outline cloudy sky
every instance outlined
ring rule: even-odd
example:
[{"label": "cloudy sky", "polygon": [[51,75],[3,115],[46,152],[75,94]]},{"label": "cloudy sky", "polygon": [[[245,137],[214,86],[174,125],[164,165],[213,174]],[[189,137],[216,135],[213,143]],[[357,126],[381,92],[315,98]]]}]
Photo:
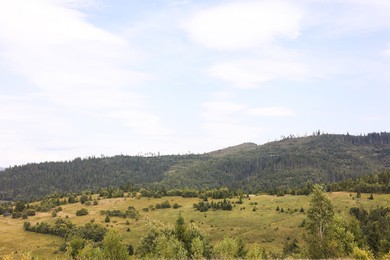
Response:
[{"label": "cloudy sky", "polygon": [[234,0],[37,0],[0,0],[0,167],[32,162],[67,160],[77,157],[124,154],[134,155],[149,152],[165,154],[201,153],[246,142],[265,143],[291,134],[303,136],[319,129],[328,133],[346,133],[357,134],[390,130],[390,0],[258,0],[254,1]]}]

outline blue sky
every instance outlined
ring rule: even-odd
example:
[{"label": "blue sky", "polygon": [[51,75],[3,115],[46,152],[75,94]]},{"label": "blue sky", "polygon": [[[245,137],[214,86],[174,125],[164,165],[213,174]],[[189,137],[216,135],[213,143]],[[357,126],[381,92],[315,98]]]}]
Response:
[{"label": "blue sky", "polygon": [[0,166],[8,166],[32,162],[68,160],[78,157],[124,154],[136,155],[150,152],[164,154],[202,153],[246,142],[265,143],[291,134],[303,136],[319,129],[325,132],[358,134],[372,132],[389,131],[390,89],[390,0],[330,0],[258,1],[124,0],[31,0],[0,1]]}]

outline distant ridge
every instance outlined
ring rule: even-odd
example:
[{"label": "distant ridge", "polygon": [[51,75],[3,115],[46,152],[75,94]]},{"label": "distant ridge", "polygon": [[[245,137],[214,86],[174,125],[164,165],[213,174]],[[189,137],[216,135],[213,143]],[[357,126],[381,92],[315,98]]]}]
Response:
[{"label": "distant ridge", "polygon": [[0,172],[6,170],[4,169],[6,168],[0,167]]},{"label": "distant ridge", "polygon": [[311,136],[303,137],[288,137],[281,140],[260,145],[246,143],[203,154],[170,155],[145,157],[141,156],[119,156],[97,158],[93,157],[86,159],[77,158],[72,161],[60,162],[33,163],[5,169],[0,175],[0,200],[11,200],[17,197],[28,199],[39,198],[53,192],[63,193],[84,191],[88,189],[96,190],[102,187],[127,185],[155,189],[195,188],[200,189],[205,188],[226,187],[236,189],[241,189],[246,192],[272,191],[277,188],[282,188],[302,186],[308,181],[313,183],[324,182],[336,182],[365,175],[369,175],[382,172],[390,169],[390,133],[373,133],[358,136],[335,134],[322,134],[318,133]]},{"label": "distant ridge", "polygon": [[229,147],[227,148],[221,149],[207,153],[210,155],[218,156],[222,156],[230,154],[235,154],[233,153],[248,151],[256,149],[258,146],[257,144],[253,143],[245,143],[238,145]]}]

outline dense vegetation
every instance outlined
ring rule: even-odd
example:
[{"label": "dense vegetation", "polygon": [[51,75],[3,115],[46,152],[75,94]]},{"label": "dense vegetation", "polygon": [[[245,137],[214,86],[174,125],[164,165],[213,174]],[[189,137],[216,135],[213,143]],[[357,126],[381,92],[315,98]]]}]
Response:
[{"label": "dense vegetation", "polygon": [[339,182],[365,175],[371,175],[383,172],[390,167],[390,133],[374,133],[362,136],[321,134],[319,132],[311,136],[305,137],[295,137],[291,136],[280,141],[268,143],[264,145],[246,144],[222,150],[200,155],[189,155],[153,156],[146,157],[136,156],[120,156],[82,159],[78,158],[72,161],[62,162],[50,162],[10,167],[0,174],[0,200],[36,199],[53,192],[61,193],[78,192],[89,189],[95,191],[102,187],[114,187],[127,186],[124,190],[144,188],[151,189],[167,190],[189,188],[199,189],[204,188],[227,187],[233,189],[241,189],[246,192],[271,191],[282,189],[301,187],[306,182],[316,183],[321,182]]}]

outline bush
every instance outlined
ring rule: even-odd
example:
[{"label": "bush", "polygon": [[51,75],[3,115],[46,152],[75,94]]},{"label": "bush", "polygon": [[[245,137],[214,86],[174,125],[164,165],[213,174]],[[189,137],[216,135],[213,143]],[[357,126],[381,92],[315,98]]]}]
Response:
[{"label": "bush", "polygon": [[353,259],[365,260],[368,259],[373,259],[373,257],[371,253],[370,252],[363,249],[361,249],[355,246],[353,249],[352,255]]},{"label": "bush", "polygon": [[21,213],[23,212],[14,212],[13,211],[12,216],[13,219],[20,218],[21,218],[23,214]]},{"label": "bush", "polygon": [[27,215],[30,216],[34,216],[36,214],[35,210],[31,209],[27,209],[26,212]]},{"label": "bush", "polygon": [[76,216],[81,216],[88,215],[89,212],[88,211],[86,208],[83,208],[77,211],[76,212]]},{"label": "bush", "polygon": [[88,196],[86,195],[82,195],[80,198],[80,202],[81,204],[85,204],[86,201],[88,201]]}]

